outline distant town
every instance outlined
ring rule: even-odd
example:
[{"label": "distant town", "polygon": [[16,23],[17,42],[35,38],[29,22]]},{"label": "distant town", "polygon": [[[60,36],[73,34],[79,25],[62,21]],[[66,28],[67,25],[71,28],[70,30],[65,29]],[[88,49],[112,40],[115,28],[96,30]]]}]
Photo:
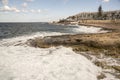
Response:
[{"label": "distant town", "polygon": [[84,12],[71,16],[67,17],[66,19],[62,19],[57,22],[57,23],[66,24],[79,24],[90,23],[94,23],[98,22],[96,23],[101,22],[119,22],[120,20],[120,10],[110,11],[104,11],[102,10],[102,6],[100,5],[98,9],[98,11],[94,12]]}]

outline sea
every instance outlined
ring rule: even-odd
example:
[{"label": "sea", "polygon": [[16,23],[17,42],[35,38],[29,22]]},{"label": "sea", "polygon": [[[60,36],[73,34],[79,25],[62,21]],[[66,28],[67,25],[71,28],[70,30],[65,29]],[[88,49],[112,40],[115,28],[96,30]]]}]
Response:
[{"label": "sea", "polygon": [[81,34],[86,34],[101,33],[106,32],[101,28],[84,26],[72,25],[58,25],[46,23],[33,22],[35,23],[0,23],[0,80],[89,80],[97,80],[97,76],[101,71],[98,67],[93,64],[92,62],[82,55],[78,54],[77,54],[69,47],[60,46],[56,47],[44,48],[39,48],[31,47],[25,44],[26,41],[30,39],[33,39],[37,37],[43,38],[47,36],[65,35]]},{"label": "sea", "polygon": [[0,39],[4,39],[9,38],[21,36],[34,34],[35,33],[42,33],[40,34],[45,33],[49,33],[47,34],[51,33],[55,33],[68,34],[76,34],[81,33],[79,34],[88,33],[97,33],[102,32],[101,29],[101,28],[90,27],[80,26],[76,26],[78,25],[74,26],[60,25],[55,25],[47,23],[0,23]]}]

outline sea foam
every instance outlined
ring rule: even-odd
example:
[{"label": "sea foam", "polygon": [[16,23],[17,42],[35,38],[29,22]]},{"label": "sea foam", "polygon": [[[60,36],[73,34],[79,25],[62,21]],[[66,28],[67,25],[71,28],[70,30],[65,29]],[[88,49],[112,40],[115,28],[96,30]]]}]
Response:
[{"label": "sea foam", "polygon": [[77,26],[77,28],[73,28],[72,31],[76,33],[105,33],[109,31],[106,30],[101,29],[103,28],[94,27],[90,26],[92,27],[88,26],[90,27],[84,26]]},{"label": "sea foam", "polygon": [[100,70],[100,69],[90,62],[88,59],[81,55],[77,54],[74,52],[73,52],[71,48],[66,48],[61,46],[56,48],[54,47],[46,49],[29,47],[19,46],[10,46],[8,47],[0,47],[0,80],[89,80],[97,80],[96,76],[99,74]]},{"label": "sea foam", "polygon": [[[46,48],[46,49],[30,47],[24,44],[25,43],[28,39],[32,39],[36,37],[40,37],[42,38],[46,36],[50,36],[61,35],[67,34],[68,33],[52,32],[37,32],[29,35],[20,36],[6,39],[2,39],[0,42],[0,80],[89,80],[97,80],[97,76],[101,70],[97,67],[85,57],[72,51],[72,50],[73,49],[60,46],[61,47],[56,47]],[[19,44],[23,44],[24,45],[17,45]],[[83,29],[83,30],[87,30],[85,29],[87,28]],[[79,28],[80,27],[76,28],[79,29]],[[78,30],[78,31],[82,32],[79,30]],[[82,31],[84,32],[86,31]]]}]

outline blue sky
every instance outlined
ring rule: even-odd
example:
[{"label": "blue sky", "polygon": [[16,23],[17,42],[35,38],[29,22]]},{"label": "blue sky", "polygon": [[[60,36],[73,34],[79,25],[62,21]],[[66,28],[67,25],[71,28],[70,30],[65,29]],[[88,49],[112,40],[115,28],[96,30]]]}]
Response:
[{"label": "blue sky", "polygon": [[97,11],[99,5],[102,5],[104,11],[113,10],[120,10],[120,0],[0,0],[0,22],[44,22],[57,20],[68,17],[69,16],[80,13],[81,12],[93,12]]}]

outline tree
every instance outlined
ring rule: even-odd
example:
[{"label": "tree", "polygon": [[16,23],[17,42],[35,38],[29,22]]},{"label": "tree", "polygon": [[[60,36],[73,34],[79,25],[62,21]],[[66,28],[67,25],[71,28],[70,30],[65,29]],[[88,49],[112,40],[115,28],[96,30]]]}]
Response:
[{"label": "tree", "polygon": [[102,18],[102,14],[103,10],[102,12],[102,6],[100,5],[98,9],[98,16],[100,20]]}]

